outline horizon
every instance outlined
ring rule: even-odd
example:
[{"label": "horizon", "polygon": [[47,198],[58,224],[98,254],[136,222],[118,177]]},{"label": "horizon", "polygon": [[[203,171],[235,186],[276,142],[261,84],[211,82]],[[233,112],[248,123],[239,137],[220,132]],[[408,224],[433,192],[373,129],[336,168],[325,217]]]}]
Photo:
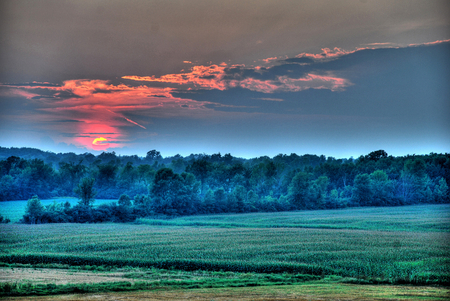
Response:
[{"label": "horizon", "polygon": [[57,153],[66,152],[99,154],[104,151],[124,155],[144,155],[153,148],[166,157],[179,155],[228,153],[240,158],[273,157],[279,154],[314,154],[337,158],[355,158],[381,149],[394,156],[419,155],[450,152],[450,86],[450,21],[447,16],[450,6],[446,1],[343,1],[287,2],[281,6],[277,1],[212,3],[204,0],[167,2],[137,1],[132,3],[97,1],[84,2],[44,0],[44,5],[19,0],[2,2],[0,34],[4,39],[0,52],[0,145],[4,147],[29,147]]},{"label": "horizon", "polygon": [[[280,153],[272,156],[266,155],[257,156],[253,157],[245,157],[230,153],[224,153],[220,152],[212,153],[207,153],[203,152],[199,153],[181,154],[179,153],[166,155],[158,151],[163,159],[163,160],[175,157],[180,156],[185,159],[190,156],[210,156],[218,154],[222,156],[230,154],[234,158],[238,159],[249,160],[258,159],[262,157],[267,157],[270,159],[274,159],[275,157],[280,155],[285,156],[297,155],[298,156],[317,156],[319,157],[324,156],[326,159],[331,158],[337,160],[357,160],[361,157],[366,156],[377,151],[386,151],[382,149],[378,149],[364,154],[358,154],[354,156],[344,157],[336,157],[331,155],[316,153]],[[72,153],[76,155],[80,155],[91,154],[95,156],[98,156],[104,153],[114,153],[118,157],[136,156],[142,159],[146,157],[146,153],[144,154],[131,153],[129,154],[122,154],[118,153],[113,150],[109,151],[96,151],[74,152],[67,151],[59,152],[55,152],[50,150],[46,150],[32,147],[6,147],[0,146],[0,148],[15,149],[13,148],[22,149],[27,149],[36,150],[44,152],[49,152],[57,155],[62,154],[62,155]],[[435,154],[440,155],[445,155],[449,153],[441,153],[431,152],[427,154],[418,154],[414,153],[412,154],[396,155],[386,152],[388,157],[392,157],[396,158],[401,157],[427,156]]]}]

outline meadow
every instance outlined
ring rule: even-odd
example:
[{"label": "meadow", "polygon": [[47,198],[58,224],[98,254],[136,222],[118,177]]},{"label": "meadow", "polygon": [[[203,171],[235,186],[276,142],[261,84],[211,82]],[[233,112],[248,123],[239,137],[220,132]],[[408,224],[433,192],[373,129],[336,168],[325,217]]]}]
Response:
[{"label": "meadow", "polygon": [[[9,201],[0,202],[0,214],[5,217],[9,218],[12,223],[18,222],[22,218],[25,213],[27,202],[27,200],[15,200]],[[68,202],[73,206],[79,203],[79,199],[74,197],[57,197],[59,198],[44,199],[40,201],[43,206],[47,206],[56,203],[58,204]],[[105,203],[110,203],[118,200],[104,199],[95,199],[95,207]]]},{"label": "meadow", "polygon": [[[171,287],[179,285],[185,288],[224,286],[251,286],[297,284],[307,281],[325,281],[338,280],[345,283],[362,284],[389,284],[450,285],[450,205],[419,205],[414,206],[374,208],[356,208],[337,210],[304,211],[277,213],[230,214],[184,217],[165,219],[139,219],[133,224],[50,224],[34,225],[12,224],[0,225],[0,260],[6,268],[20,267],[31,268],[74,268],[103,272],[112,269],[138,269],[128,277],[144,281],[153,281],[161,278],[162,272],[155,273],[155,268],[161,271],[176,271],[186,276],[173,276],[165,285]],[[147,284],[134,284],[121,290],[145,289]],[[203,278],[198,278],[200,273],[209,273]]]}]

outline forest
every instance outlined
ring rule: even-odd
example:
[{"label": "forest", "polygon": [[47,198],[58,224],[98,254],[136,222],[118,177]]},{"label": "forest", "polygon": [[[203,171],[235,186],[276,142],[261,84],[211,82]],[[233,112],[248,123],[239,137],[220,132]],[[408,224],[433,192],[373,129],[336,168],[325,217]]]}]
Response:
[{"label": "forest", "polygon": [[[150,150],[145,157],[117,155],[113,152],[104,152],[96,156],[90,153],[81,154],[69,153],[53,153],[30,148],[0,148],[0,201],[17,200],[29,200],[23,222],[30,223],[63,222],[94,222],[111,221],[124,222],[147,216],[178,216],[202,214],[259,212],[329,209],[370,206],[395,206],[417,204],[437,204],[449,202],[450,164],[450,154],[408,155],[393,157],[381,149],[356,158],[339,159],[315,155],[280,154],[272,158],[266,156],[249,159],[234,157],[230,154],[192,154],[186,157],[179,155],[164,158],[157,150]],[[80,199],[79,205],[71,207],[69,203],[43,207],[38,200],[62,196],[74,196]],[[95,206],[95,198],[118,200],[117,202]]]}]

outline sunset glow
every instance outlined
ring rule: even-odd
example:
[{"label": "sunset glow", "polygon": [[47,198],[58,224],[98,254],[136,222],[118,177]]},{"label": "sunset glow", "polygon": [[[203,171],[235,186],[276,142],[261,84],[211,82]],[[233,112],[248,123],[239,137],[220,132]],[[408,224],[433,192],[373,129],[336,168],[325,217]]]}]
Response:
[{"label": "sunset glow", "polygon": [[238,156],[275,155],[282,153],[323,153],[338,157],[357,155],[379,149],[398,155],[408,153],[449,152],[449,83],[450,23],[447,2],[439,0],[426,1],[410,0],[406,6],[397,1],[380,4],[376,1],[332,1],[294,2],[282,6],[275,0],[204,5],[202,1],[194,1],[186,7],[177,1],[164,1],[157,5],[152,0],[136,4],[93,2],[88,5],[73,0],[56,5],[32,5],[28,2],[7,0],[0,13],[5,26],[0,26],[0,33],[4,41],[0,46],[1,66],[0,79],[0,146],[32,146],[56,151],[138,153],[142,155],[152,148],[171,155],[210,152],[231,153]]}]

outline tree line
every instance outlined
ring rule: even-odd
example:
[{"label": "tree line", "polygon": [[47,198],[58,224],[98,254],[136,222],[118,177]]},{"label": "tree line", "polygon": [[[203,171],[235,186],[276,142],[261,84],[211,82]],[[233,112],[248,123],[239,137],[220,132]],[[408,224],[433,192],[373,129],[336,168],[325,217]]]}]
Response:
[{"label": "tree line", "polygon": [[[36,195],[42,198],[62,196],[77,196],[83,201],[82,188],[89,184],[93,195],[98,198],[115,199],[120,202],[95,207],[90,196],[88,203],[81,201],[80,206],[71,207],[67,204],[54,205],[52,209],[42,208],[41,213],[47,212],[46,221],[53,222],[56,216],[62,216],[61,221],[129,221],[141,216],[160,215],[185,215],[219,213],[261,212],[354,207],[359,206],[393,206],[424,203],[449,203],[448,184],[450,180],[450,155],[433,153],[426,155],[390,156],[382,149],[356,158],[342,159],[313,155],[278,155],[272,158],[266,156],[250,159],[237,158],[227,154],[176,156],[163,158],[157,150],[148,151],[147,157],[129,156],[118,156],[114,153],[103,153],[97,156],[90,154],[52,154],[53,163],[44,157],[25,159],[14,155],[0,161],[0,200],[29,199]],[[55,158],[67,158],[71,160],[60,160],[54,168]]]}]

